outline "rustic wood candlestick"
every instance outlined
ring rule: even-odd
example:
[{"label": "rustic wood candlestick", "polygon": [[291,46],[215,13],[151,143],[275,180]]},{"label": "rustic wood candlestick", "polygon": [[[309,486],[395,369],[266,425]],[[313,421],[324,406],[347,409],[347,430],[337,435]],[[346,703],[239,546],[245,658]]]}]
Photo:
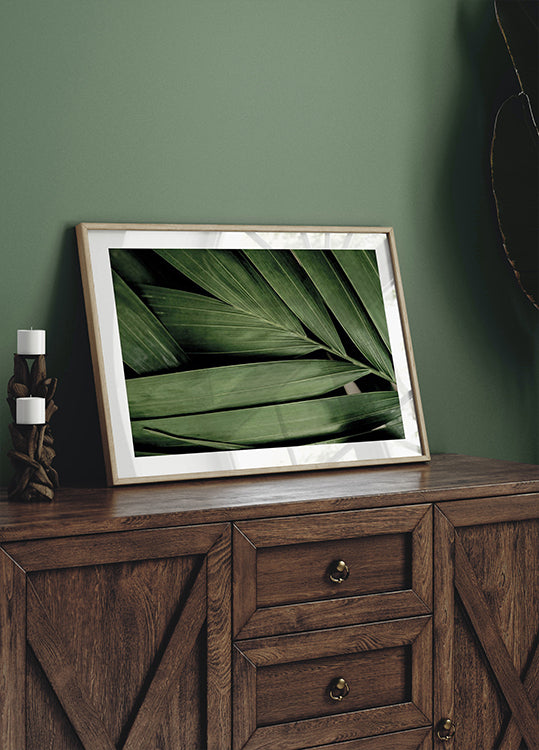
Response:
[{"label": "rustic wood candlestick", "polygon": [[[57,473],[51,465],[55,455],[49,421],[58,408],[53,400],[57,384],[57,378],[47,378],[45,355],[30,356],[14,354],[14,376],[8,381],[7,398],[13,420],[9,427],[14,448],[7,453],[15,470],[15,475],[8,487],[8,498],[26,501],[43,500],[53,500],[55,488],[59,486]],[[46,404],[45,423],[40,425],[25,425],[16,423],[16,399],[30,396],[44,398]],[[34,359],[30,369],[27,359]]]}]

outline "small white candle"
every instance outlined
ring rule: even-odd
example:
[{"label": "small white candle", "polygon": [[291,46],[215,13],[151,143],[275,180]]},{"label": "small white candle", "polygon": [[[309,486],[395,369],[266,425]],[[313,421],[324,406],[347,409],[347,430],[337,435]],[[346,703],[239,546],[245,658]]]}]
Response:
[{"label": "small white candle", "polygon": [[45,423],[46,399],[39,397],[22,397],[16,399],[16,424],[36,425]]},{"label": "small white candle", "polygon": [[22,355],[31,356],[44,355],[46,352],[46,330],[35,329],[23,330],[17,330],[17,354]]}]

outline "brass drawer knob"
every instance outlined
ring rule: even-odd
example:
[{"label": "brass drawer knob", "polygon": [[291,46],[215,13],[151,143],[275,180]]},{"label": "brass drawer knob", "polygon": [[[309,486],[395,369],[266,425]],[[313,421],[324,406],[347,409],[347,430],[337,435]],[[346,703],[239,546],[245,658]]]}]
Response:
[{"label": "brass drawer knob", "polygon": [[339,584],[346,580],[350,574],[349,568],[346,563],[342,560],[338,560],[333,562],[330,566],[328,575],[330,580],[334,583]]},{"label": "brass drawer knob", "polygon": [[350,687],[344,678],[338,678],[332,681],[328,689],[329,695],[332,700],[336,701],[340,701],[348,695],[350,691]]},{"label": "brass drawer knob", "polygon": [[440,721],[437,728],[437,735],[438,739],[445,742],[450,740],[454,737],[456,730],[456,726],[451,719],[445,718]]}]

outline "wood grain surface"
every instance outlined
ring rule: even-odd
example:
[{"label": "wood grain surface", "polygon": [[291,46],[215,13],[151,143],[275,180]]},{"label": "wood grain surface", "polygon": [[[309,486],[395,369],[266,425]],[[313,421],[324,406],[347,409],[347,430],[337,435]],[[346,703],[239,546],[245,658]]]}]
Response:
[{"label": "wood grain surface", "polygon": [[465,526],[484,525],[486,521],[490,523],[513,522],[531,519],[539,517],[539,494],[526,494],[512,498],[510,502],[500,502],[500,497],[484,498],[480,504],[473,500],[443,503],[443,513],[453,525],[458,527]]},{"label": "wood grain surface", "polygon": [[[38,569],[43,563],[43,544],[48,566],[28,573],[28,625],[26,750],[110,750],[117,747],[134,750],[144,747],[182,747],[218,750],[231,746],[231,707],[230,524],[95,536],[93,547],[84,544],[78,553],[75,539],[67,539],[73,549],[62,548],[73,567],[50,568],[55,539],[30,543],[28,554],[21,549],[21,556]],[[89,564],[90,549],[99,562],[99,543],[103,544],[105,563]],[[18,735],[14,750],[21,750],[24,733]],[[190,545],[198,554],[186,554]],[[141,541],[136,552],[136,537]]]},{"label": "wood grain surface", "polygon": [[81,685],[64,641],[58,632],[32,583],[28,587],[28,642],[46,675],[71,724],[84,747],[91,747],[97,750],[115,750],[115,746],[102,719],[101,713],[95,706]]},{"label": "wood grain surface", "polygon": [[[235,747],[304,748],[322,740],[313,731],[322,731],[327,743],[380,732],[428,725],[431,720],[431,617],[418,617],[404,620],[383,622],[236,642],[234,649],[235,679],[234,683],[235,727]],[[341,677],[349,683],[350,693],[341,701],[333,701],[329,695],[330,682]],[[395,727],[391,724],[393,717],[402,713],[415,723]],[[366,728],[375,714],[380,724],[371,732]],[[327,723],[319,723],[323,717]]]},{"label": "wood grain surface", "polygon": [[[392,648],[335,657],[309,659],[310,654],[305,654],[305,661],[260,668],[257,673],[257,722],[261,726],[324,716],[337,715],[358,710],[404,703],[411,700],[411,685],[409,676],[411,655],[409,646]],[[350,692],[343,700],[336,702],[329,697],[329,689],[333,680],[343,677],[350,687]]]},{"label": "wood grain surface", "polygon": [[412,590],[339,599],[301,603],[299,604],[270,607],[257,610],[235,637],[241,639],[303,631],[372,622],[381,619],[396,619],[426,614],[431,610]]},{"label": "wood grain surface", "polygon": [[122,750],[136,750],[151,745],[154,738],[156,728],[162,723],[162,708],[172,687],[179,682],[189,655],[193,649],[207,614],[206,590],[207,586],[207,565],[204,559],[198,572],[163,652],[125,742]]},{"label": "wood grain surface", "polygon": [[476,634],[480,641],[489,664],[493,671],[522,734],[529,748],[539,750],[539,720],[516,671],[501,635],[493,622],[492,614],[461,542],[457,537],[455,541],[455,586]]},{"label": "wood grain surface", "polygon": [[329,745],[319,746],[306,748],[305,750],[427,750],[427,745],[422,743],[430,740],[430,729],[422,729],[393,733],[380,736],[361,739]]},{"label": "wood grain surface", "polygon": [[[432,508],[427,505],[411,505],[398,508],[374,509],[239,522],[234,525],[235,591],[235,637],[244,638],[310,628],[314,629],[430,612],[432,601]],[[331,580],[330,573],[339,559],[348,565],[348,577],[340,583]],[[342,606],[336,607],[331,600],[338,600]]]},{"label": "wood grain surface", "polygon": [[[290,545],[260,549],[257,555],[257,606],[263,607],[317,600],[358,596],[376,593],[401,591],[412,588],[411,551],[411,534],[386,534],[377,536]],[[338,584],[332,581],[329,576],[333,564],[340,560],[345,561],[349,569],[349,574],[346,580]]]},{"label": "wood grain surface", "polygon": [[308,658],[313,658],[358,653],[412,644],[429,624],[431,617],[417,617],[400,620],[393,620],[346,627],[249,640],[238,642],[238,647],[256,667],[301,661]]},{"label": "wood grain surface", "polygon": [[[193,578],[200,565],[200,557],[182,557],[153,561],[126,562],[112,565],[53,570],[30,574],[32,585],[46,615],[31,611],[28,616],[29,642],[76,730],[81,725],[92,733],[92,715],[105,727],[112,748],[126,740],[130,726],[148,686],[157,671],[170,636],[170,630],[190,590]],[[195,654],[195,674],[186,673],[184,681],[176,683],[167,698],[187,719],[186,725],[181,727],[181,719],[158,730],[167,742],[200,741],[200,726],[203,720],[200,708],[191,705],[184,691],[196,694],[195,677],[199,680],[203,654]],[[50,684],[28,684],[28,750],[40,750],[48,745],[51,734],[61,740],[64,722],[51,725],[46,706],[50,701],[43,696],[42,690],[50,691]],[[81,739],[91,747],[86,733]],[[47,629],[40,625],[45,621]]]},{"label": "wood grain surface", "polygon": [[250,539],[257,548],[265,548],[277,546],[350,539],[357,537],[363,537],[412,532],[428,510],[428,505],[412,505],[398,508],[394,507],[337,513],[296,516],[237,523],[237,527]]},{"label": "wood grain surface", "polygon": [[236,637],[254,614],[256,609],[256,547],[234,524],[233,531],[233,633]]},{"label": "wood grain surface", "polygon": [[[533,657],[529,668],[525,671],[525,675],[523,683],[525,690],[529,697],[539,716],[539,638],[538,638]],[[507,726],[500,742],[498,750],[511,750],[512,747],[518,746],[521,736],[519,725],[513,715]]]},{"label": "wood grain surface", "polygon": [[[528,498],[515,504],[513,498],[500,498],[495,507],[491,499],[463,503],[462,512],[456,507],[458,503],[441,504],[437,512],[436,553],[441,565],[435,569],[437,607],[435,611],[435,722],[448,715],[456,724],[457,729],[451,743],[455,750],[467,750],[471,747],[480,747],[486,750],[519,750],[524,735],[527,750],[536,750],[539,736],[537,725],[539,713],[537,683],[539,628],[539,505]],[[446,606],[454,599],[450,592],[455,582],[454,608]],[[463,525],[455,528],[448,518]],[[454,706],[449,705],[454,695]]]},{"label": "wood grain surface", "polygon": [[98,561],[103,564],[143,559],[155,559],[176,556],[201,554],[207,551],[223,532],[223,524],[207,524],[183,528],[179,533],[177,528],[140,531],[122,533],[120,537],[114,534],[100,534],[19,542],[5,543],[4,548],[9,555],[28,572],[93,565]]},{"label": "wood grain surface", "polygon": [[[302,750],[306,747],[312,747],[313,742],[327,744],[370,736],[377,732],[381,735],[418,727],[424,725],[424,717],[411,702],[392,706],[375,708],[333,716],[322,717],[263,727],[258,727],[244,746],[245,750]],[[383,750],[391,750],[386,745]]]},{"label": "wood grain surface", "polygon": [[256,683],[257,671],[255,665],[235,646],[233,650],[233,746],[234,750],[241,750],[256,730],[257,721],[256,712]]},{"label": "wood grain surface", "polygon": [[207,632],[206,655],[206,750],[219,750],[230,747],[232,728],[232,676],[231,653],[232,628],[231,607],[231,528],[228,524],[222,531],[220,538],[214,543],[207,555]]},{"label": "wood grain surface", "polygon": [[[233,750],[433,750],[430,722],[449,715],[458,723],[453,750],[517,750],[525,740],[528,750],[536,750],[539,733],[539,467],[454,456],[438,456],[429,464],[126,487],[60,490],[57,503],[43,504],[0,503],[0,748],[8,750],[110,750],[114,747],[184,747],[195,750],[229,750],[233,723]],[[324,577],[332,558],[348,560],[351,580],[330,586]],[[328,682],[341,676],[350,681],[350,695],[338,704],[327,697]],[[234,657],[234,701],[231,705],[231,653]],[[437,646],[432,660],[431,624]],[[234,607],[234,645],[232,641],[231,603]],[[432,675],[437,685],[431,705]]]},{"label": "wood grain surface", "polygon": [[539,467],[494,460],[462,456],[439,455],[428,464],[306,472],[301,474],[235,478],[109,488],[59,488],[52,504],[0,502],[0,541],[71,535],[243,519],[400,505],[478,497],[489,497],[539,492]]},{"label": "wood grain surface", "polygon": [[434,679],[434,719],[436,724],[443,719],[448,718],[454,720],[455,715],[454,694],[454,641],[455,619],[454,566],[454,528],[439,508],[434,508],[434,547],[436,551],[436,564],[434,568],[434,595],[435,603],[433,619],[434,629],[433,671]]},{"label": "wood grain surface", "polygon": [[0,747],[6,750],[19,750],[21,738],[25,732],[25,670],[26,648],[26,583],[24,573],[3,550],[0,550]]}]

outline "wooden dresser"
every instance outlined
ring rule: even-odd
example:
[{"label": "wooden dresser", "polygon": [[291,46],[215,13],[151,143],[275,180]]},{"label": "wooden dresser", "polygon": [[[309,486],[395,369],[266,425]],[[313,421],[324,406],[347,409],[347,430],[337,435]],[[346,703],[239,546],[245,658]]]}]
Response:
[{"label": "wooden dresser", "polygon": [[539,467],[462,456],[436,456],[426,464],[108,488],[61,489],[53,505],[0,503],[0,746],[4,750],[372,750],[514,750],[539,748]]}]

